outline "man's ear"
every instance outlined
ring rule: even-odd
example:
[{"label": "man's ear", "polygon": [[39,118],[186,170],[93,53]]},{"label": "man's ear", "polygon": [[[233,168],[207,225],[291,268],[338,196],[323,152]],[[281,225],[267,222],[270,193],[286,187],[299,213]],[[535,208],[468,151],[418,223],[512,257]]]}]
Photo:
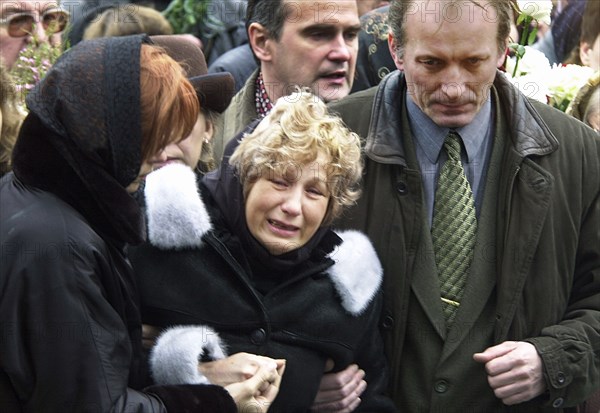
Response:
[{"label": "man's ear", "polygon": [[580,59],[583,65],[588,67],[592,64],[591,63],[592,45],[591,45],[584,41],[583,40],[580,44],[579,53]]},{"label": "man's ear", "polygon": [[504,49],[499,53],[498,58],[496,63],[497,63],[496,67],[499,68],[503,67],[506,61],[509,44],[509,39],[507,38],[504,43]]},{"label": "man's ear", "polygon": [[250,24],[248,28],[248,34],[249,42],[257,58],[261,61],[270,61],[272,58],[272,54],[270,48],[271,39],[267,29],[259,23],[255,23]]},{"label": "man's ear", "polygon": [[208,142],[209,141],[213,138],[215,130],[213,122],[211,120],[210,121],[208,116],[205,116],[205,134],[204,141]]},{"label": "man's ear", "polygon": [[397,48],[398,48],[396,40],[394,37],[393,33],[390,31],[388,34],[388,44],[389,50],[397,69],[401,71],[403,70],[403,59],[398,58]]}]

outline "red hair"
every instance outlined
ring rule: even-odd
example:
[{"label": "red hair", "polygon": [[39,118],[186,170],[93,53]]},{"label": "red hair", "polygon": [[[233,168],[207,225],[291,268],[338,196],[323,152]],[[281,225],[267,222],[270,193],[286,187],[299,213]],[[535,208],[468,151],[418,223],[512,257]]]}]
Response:
[{"label": "red hair", "polygon": [[164,52],[162,48],[144,43],[141,48],[140,72],[141,94],[142,150],[142,160],[146,161],[159,152],[168,144],[182,140],[190,134],[197,120],[199,111],[199,103],[195,90],[187,79],[183,70],[179,64]]}]

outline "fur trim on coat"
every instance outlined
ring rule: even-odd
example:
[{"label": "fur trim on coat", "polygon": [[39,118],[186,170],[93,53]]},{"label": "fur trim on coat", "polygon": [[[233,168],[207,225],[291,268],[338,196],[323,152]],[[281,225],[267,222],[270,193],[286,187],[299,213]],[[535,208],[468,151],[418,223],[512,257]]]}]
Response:
[{"label": "fur trim on coat", "polygon": [[216,332],[209,327],[199,326],[178,326],[167,329],[161,334],[152,350],[149,361],[153,378],[156,384],[164,385],[187,384],[210,384],[209,380],[198,371],[198,363],[201,358],[208,358],[214,360],[226,358],[226,348]]},{"label": "fur trim on coat", "polygon": [[179,164],[167,165],[147,176],[145,188],[145,198],[147,211],[148,235],[152,244],[161,249],[182,249],[188,247],[197,247],[202,244],[201,237],[211,229],[210,217],[201,198],[197,188],[196,175],[189,167]]},{"label": "fur trim on coat", "polygon": [[343,307],[353,315],[358,316],[366,309],[381,285],[383,277],[383,270],[374,248],[368,238],[360,232],[349,230],[335,232],[344,242],[333,252],[328,256],[336,262],[327,272],[334,283],[337,291],[341,298]]},{"label": "fur trim on coat", "polygon": [[[202,236],[213,228],[208,212],[198,192],[195,176],[189,168],[179,165],[168,165],[149,175],[145,191],[148,219],[149,243],[161,249],[203,248]],[[376,294],[382,282],[383,274],[380,262],[371,243],[365,235],[357,231],[336,232],[343,241],[329,256],[335,263],[326,270],[339,296],[342,307],[352,316],[359,316],[366,310]],[[207,379],[198,372],[198,361],[205,355],[217,359],[226,357],[226,351],[217,334],[211,329],[205,326],[178,326],[165,331],[158,340],[152,352],[150,362],[153,376],[156,382],[161,384],[208,383]]]},{"label": "fur trim on coat", "polygon": [[[212,229],[210,217],[197,188],[196,176],[190,168],[182,165],[174,164],[165,166],[149,175],[147,179],[145,191],[148,224],[149,242],[160,249],[179,249],[202,246],[202,236]],[[383,272],[380,262],[370,241],[365,235],[357,231],[341,231],[336,233],[344,242],[328,256],[336,262],[327,272],[336,287],[344,308],[353,315],[359,315],[366,309],[382,282]]]}]

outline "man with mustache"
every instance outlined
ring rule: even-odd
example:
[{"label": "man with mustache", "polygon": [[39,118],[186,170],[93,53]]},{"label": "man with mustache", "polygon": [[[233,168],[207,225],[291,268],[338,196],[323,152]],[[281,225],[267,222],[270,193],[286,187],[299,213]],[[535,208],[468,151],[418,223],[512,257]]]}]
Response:
[{"label": "man with mustache", "polygon": [[331,105],[354,131],[365,139],[365,172],[362,197],[339,226],[360,229],[371,238],[384,266],[384,307],[382,325],[391,372],[390,393],[401,412],[524,412],[569,411],[600,387],[600,140],[592,129],[549,106],[529,99],[513,87],[498,69],[503,64],[510,28],[511,0],[395,0],[389,8],[389,46],[397,68],[376,87],[352,95]]},{"label": "man with mustache", "polygon": [[249,43],[260,67],[250,77],[243,88],[234,98],[222,118],[222,122],[214,139],[214,156],[219,161],[222,156],[224,144],[255,119],[264,117],[278,98],[293,93],[295,86],[309,87],[318,96],[326,102],[340,99],[350,92],[354,78],[360,25],[356,0],[334,0],[324,1],[302,0],[248,0],[246,24]]}]

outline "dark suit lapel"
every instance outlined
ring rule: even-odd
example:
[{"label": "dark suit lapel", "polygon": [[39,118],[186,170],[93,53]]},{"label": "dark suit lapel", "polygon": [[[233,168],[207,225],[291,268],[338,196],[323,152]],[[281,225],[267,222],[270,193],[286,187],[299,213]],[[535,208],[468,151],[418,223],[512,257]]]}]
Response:
[{"label": "dark suit lapel", "polygon": [[522,295],[522,291],[536,250],[547,214],[554,182],[554,178],[546,171],[526,157],[519,165],[519,159],[512,159],[511,177],[506,188],[500,188],[507,193],[504,205],[507,213],[502,214],[498,226],[500,230],[497,242],[498,246],[498,255],[501,259],[497,277],[498,291],[498,304],[497,313],[502,315],[502,324],[497,326],[496,339],[501,340],[507,333],[519,302],[518,297]]},{"label": "dark suit lapel", "polygon": [[411,287],[420,305],[437,332],[443,340],[446,336],[445,320],[443,316],[440,295],[440,289],[437,268],[435,262],[432,243],[427,224],[423,218],[422,250],[420,250],[414,268],[414,273]]}]

